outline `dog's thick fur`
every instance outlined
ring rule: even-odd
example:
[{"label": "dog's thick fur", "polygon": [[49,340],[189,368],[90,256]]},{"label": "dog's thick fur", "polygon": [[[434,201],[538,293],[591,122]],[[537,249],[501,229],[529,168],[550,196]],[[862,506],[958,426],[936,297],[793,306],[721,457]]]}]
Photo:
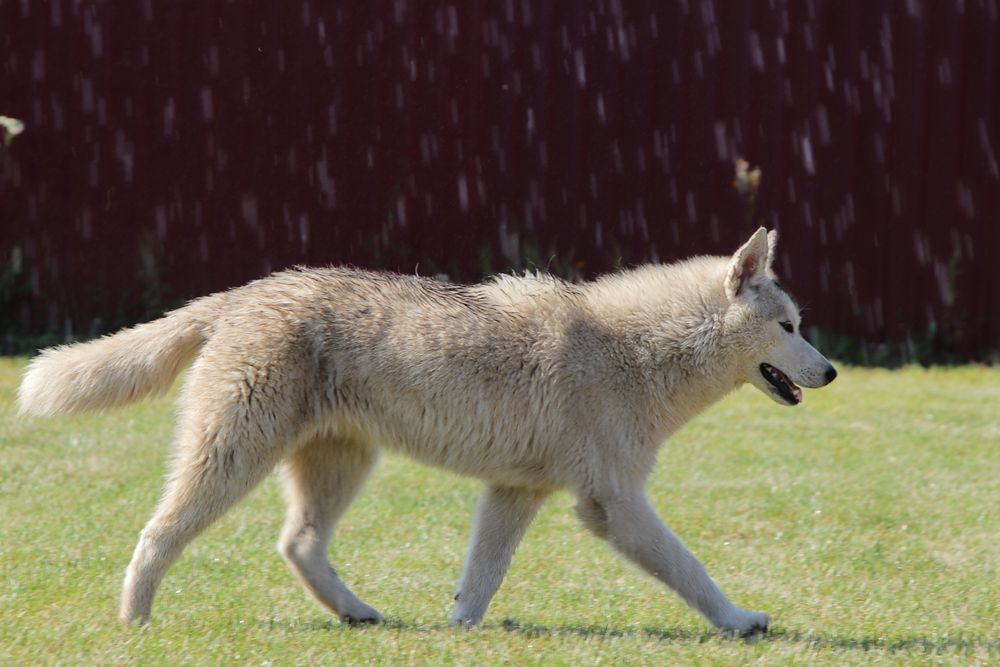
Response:
[{"label": "dog's thick fur", "polygon": [[802,400],[796,382],[813,387],[829,383],[836,371],[800,336],[797,309],[769,272],[775,238],[761,229],[732,257],[701,257],[668,266],[646,266],[575,286],[546,275],[502,276],[480,285],[456,286],[416,277],[336,269],[297,269],[200,299],[160,319],[96,341],[46,350],[31,362],[18,393],[21,411],[48,415],[109,408],[165,391],[182,368],[193,360],[180,401],[177,453],[162,500],[140,537],[125,578],[120,617],[125,621],[147,621],[157,585],[187,544],[281,463],[289,510],[279,543],[280,552],[310,593],[347,622],[378,621],[381,615],[350,592],[328,564],[328,548],[335,526],[366,478],[380,448],[398,451],[424,463],[482,479],[486,484],[451,620],[456,625],[475,625],[481,620],[531,519],[550,492],[566,488],[578,497],[577,514],[585,526],[673,590],[720,629],[742,633],[766,630],[769,616],[736,608],[711,580],[700,563],[659,520],[642,490],[661,443],[696,413],[747,381],[779,402],[792,405]]}]

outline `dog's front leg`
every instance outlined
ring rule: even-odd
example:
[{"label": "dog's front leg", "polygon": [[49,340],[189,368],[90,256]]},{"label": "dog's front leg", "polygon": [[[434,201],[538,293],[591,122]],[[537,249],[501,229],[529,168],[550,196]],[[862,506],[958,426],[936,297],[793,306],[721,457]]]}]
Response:
[{"label": "dog's front leg", "polygon": [[475,626],[482,620],[488,605],[500,585],[517,546],[548,493],[530,489],[495,486],[490,486],[484,492],[479,502],[474,523],[472,539],[456,594],[456,603],[451,618],[451,624],[458,626]]},{"label": "dog's front leg", "polygon": [[743,610],[733,604],[711,579],[700,562],[661,521],[641,491],[601,498],[583,497],[577,507],[578,514],[588,528],[608,541],[625,556],[676,591],[687,604],[699,612],[720,629],[746,635],[766,631],[770,620],[767,614]]}]

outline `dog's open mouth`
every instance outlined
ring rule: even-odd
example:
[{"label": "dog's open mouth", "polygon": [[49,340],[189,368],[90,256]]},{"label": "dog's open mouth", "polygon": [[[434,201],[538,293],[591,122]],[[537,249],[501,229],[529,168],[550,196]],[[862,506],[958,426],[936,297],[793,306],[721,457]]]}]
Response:
[{"label": "dog's open mouth", "polygon": [[759,368],[762,375],[775,389],[779,396],[791,405],[796,405],[802,401],[802,390],[790,380],[783,372],[767,363],[762,363]]}]

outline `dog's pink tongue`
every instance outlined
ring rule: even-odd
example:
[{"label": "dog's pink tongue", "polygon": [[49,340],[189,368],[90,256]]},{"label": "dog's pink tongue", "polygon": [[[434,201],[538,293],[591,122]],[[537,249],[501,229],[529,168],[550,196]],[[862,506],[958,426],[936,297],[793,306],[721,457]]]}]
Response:
[{"label": "dog's pink tongue", "polygon": [[791,386],[793,395],[798,403],[803,400],[803,395],[801,390],[797,385],[792,384]]}]

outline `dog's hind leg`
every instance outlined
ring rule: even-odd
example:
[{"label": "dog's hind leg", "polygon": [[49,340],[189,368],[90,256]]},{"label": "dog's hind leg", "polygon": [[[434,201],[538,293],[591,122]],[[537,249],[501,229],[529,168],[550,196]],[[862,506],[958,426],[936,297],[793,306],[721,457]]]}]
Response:
[{"label": "dog's hind leg", "polygon": [[642,492],[637,490],[630,493],[621,493],[608,497],[583,496],[578,500],[577,514],[586,526],[597,535],[609,541],[618,551],[674,590],[690,606],[698,611],[718,628],[744,635],[766,632],[770,618],[764,613],[746,611],[734,605],[712,580],[700,562],[661,521]]},{"label": "dog's hind leg", "polygon": [[208,436],[199,428],[181,429],[180,451],[164,495],[153,516],[143,530],[126,573],[120,612],[121,621],[145,623],[149,618],[154,595],[162,577],[192,539],[256,486],[274,468],[284,451],[279,445],[261,440],[261,433],[253,433],[249,428],[230,426]]},{"label": "dog's hind leg", "polygon": [[340,579],[330,565],[327,552],[337,522],[352,501],[365,480],[375,460],[375,453],[370,447],[348,439],[317,438],[310,441],[286,460],[283,478],[288,511],[278,546],[280,553],[311,595],[334,612],[346,623],[373,623],[382,620],[379,613],[356,597]]},{"label": "dog's hind leg", "polygon": [[490,602],[501,583],[517,546],[534,516],[549,492],[529,489],[495,486],[490,486],[484,492],[478,504],[471,542],[456,596],[456,603],[451,618],[451,625],[474,626],[481,621]]}]

